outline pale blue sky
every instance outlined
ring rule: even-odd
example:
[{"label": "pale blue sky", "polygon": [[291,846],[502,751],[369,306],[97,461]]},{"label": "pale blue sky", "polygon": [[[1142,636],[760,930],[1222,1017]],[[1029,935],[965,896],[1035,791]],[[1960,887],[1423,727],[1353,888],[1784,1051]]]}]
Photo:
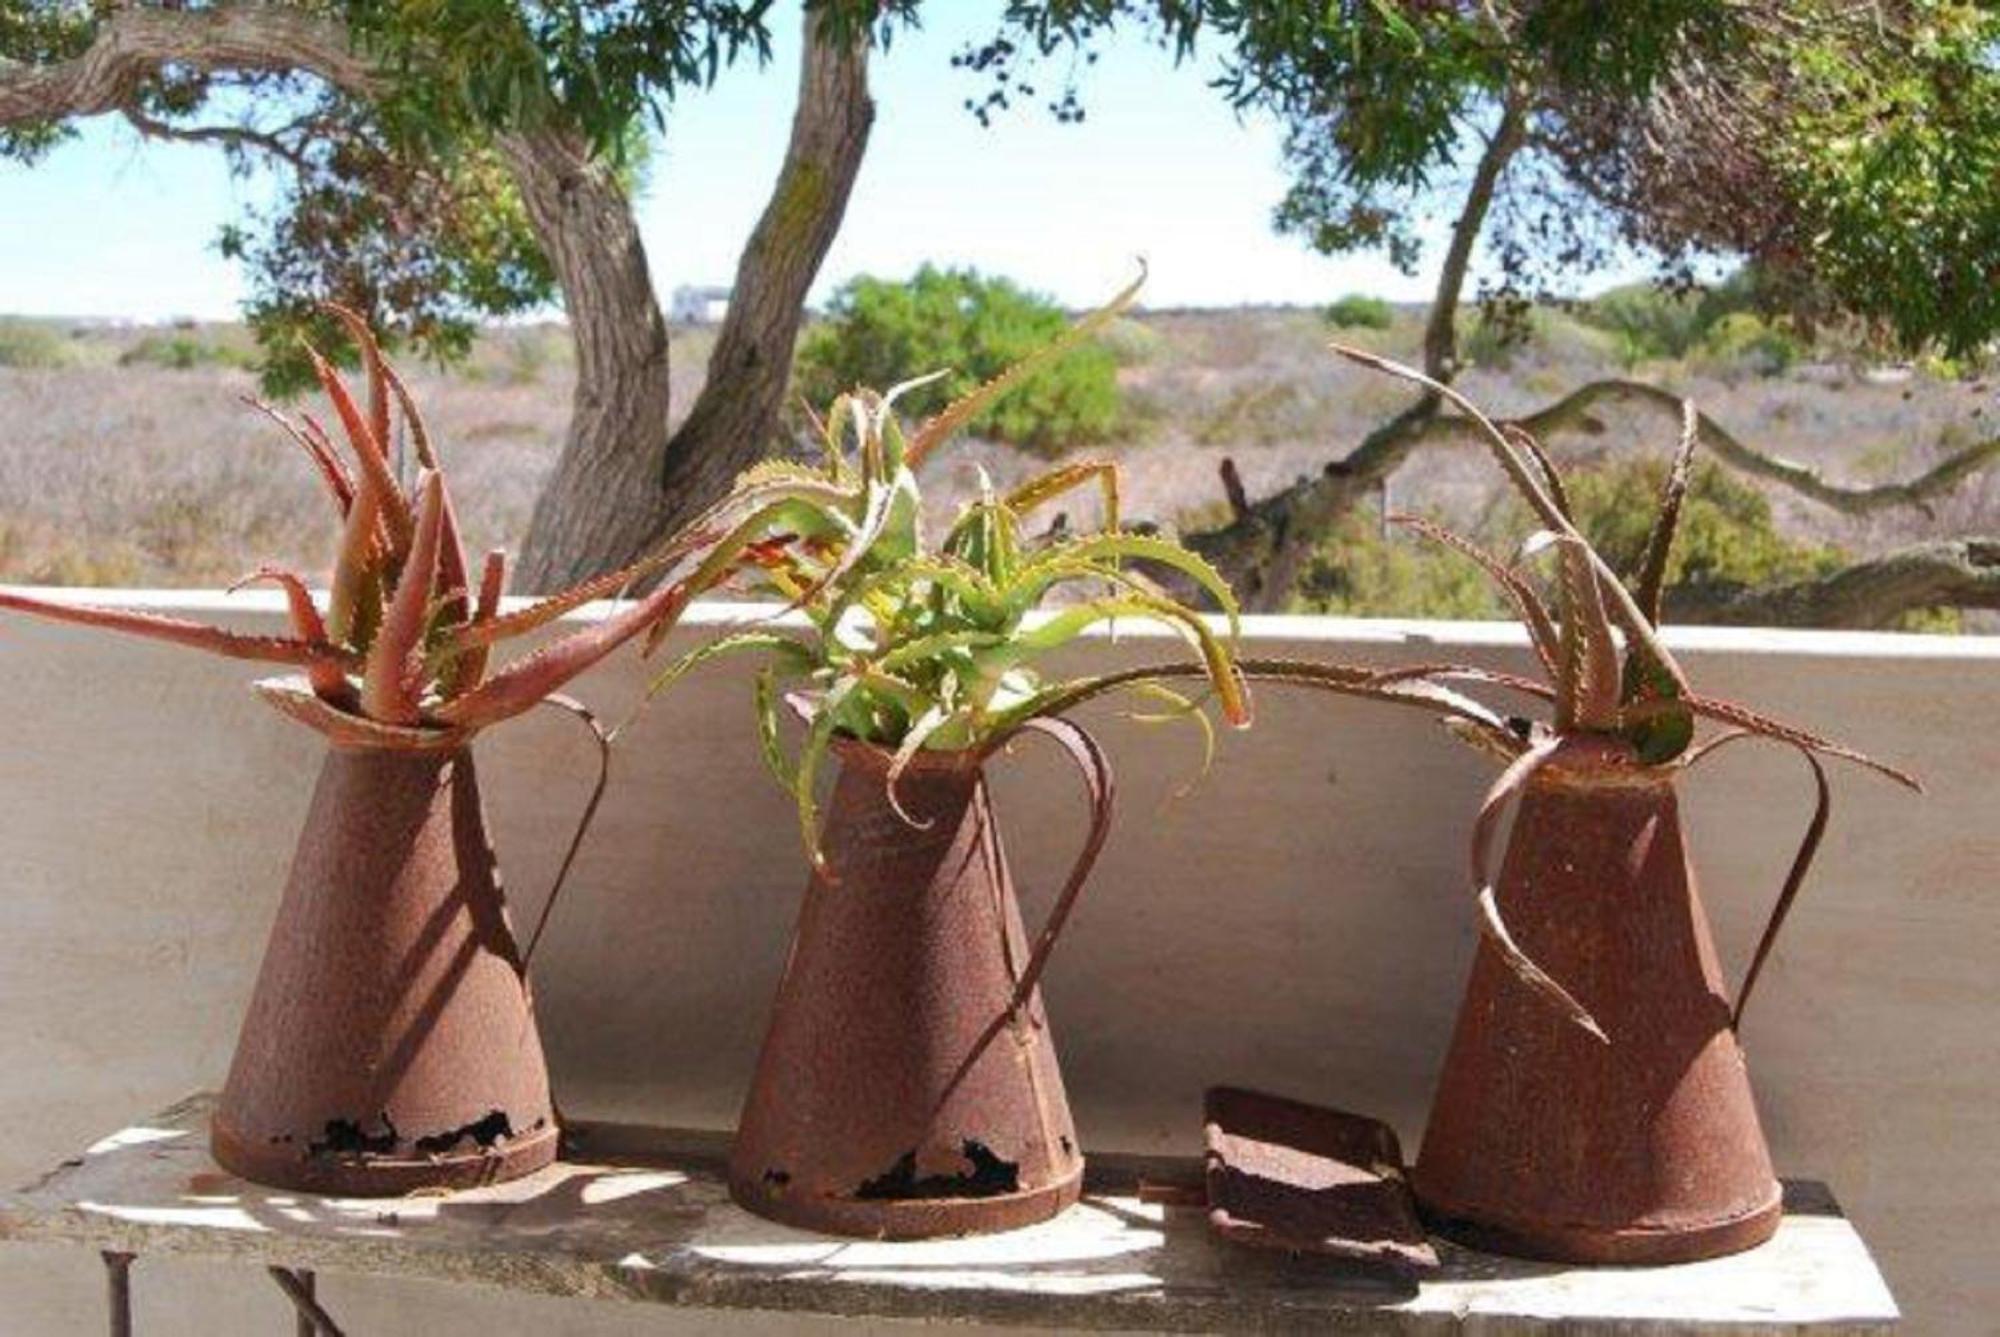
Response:
[{"label": "pale blue sky", "polygon": [[[1260,116],[1240,120],[1205,82],[1213,69],[1205,60],[1176,68],[1168,54],[1129,35],[1107,46],[1083,81],[1088,117],[1082,125],[1060,125],[1040,107],[1007,115],[983,130],[962,103],[988,86],[982,76],[950,68],[950,56],[968,40],[990,34],[993,3],[932,5],[926,29],[903,32],[871,70],[879,117],[848,215],[815,294],[858,272],[903,276],[924,260],[973,264],[1082,305],[1120,287],[1141,253],[1153,267],[1146,300],[1152,306],[1325,301],[1351,290],[1409,299],[1423,295],[1428,277],[1405,278],[1375,256],[1326,259],[1271,231],[1269,215],[1284,189],[1277,126]],[[145,143],[120,123],[101,119],[35,170],[0,164],[0,311],[145,318],[231,316],[243,291],[241,278],[214,250],[215,234],[256,189],[231,180],[212,150]],[[764,69],[747,62],[675,104],[639,210],[651,262],[663,295],[678,283],[726,283],[782,157],[798,68],[795,5],[780,5],[775,59]],[[1044,69],[1038,82],[1045,92],[1059,72]]]}]

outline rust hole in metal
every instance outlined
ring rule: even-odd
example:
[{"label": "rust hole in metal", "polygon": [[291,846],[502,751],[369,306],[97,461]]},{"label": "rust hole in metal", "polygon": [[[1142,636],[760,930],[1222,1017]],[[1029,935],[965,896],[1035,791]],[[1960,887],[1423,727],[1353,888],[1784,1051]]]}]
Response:
[{"label": "rust hole in metal", "polygon": [[916,1175],[916,1151],[906,1152],[889,1171],[860,1185],[855,1195],[860,1200],[891,1200],[973,1198],[1000,1196],[1019,1192],[1019,1163],[1004,1161],[978,1140],[965,1139],[960,1151],[972,1168],[960,1174]]},{"label": "rust hole in metal", "polygon": [[368,1134],[357,1120],[335,1119],[326,1121],[324,1138],[309,1142],[307,1156],[387,1154],[394,1152],[401,1140],[387,1113],[383,1112],[379,1117],[384,1133]]},{"label": "rust hole in metal", "polygon": [[439,1154],[450,1151],[468,1138],[482,1148],[489,1149],[514,1135],[510,1118],[504,1110],[495,1109],[479,1119],[449,1130],[417,1139],[416,1148],[425,1154]]}]

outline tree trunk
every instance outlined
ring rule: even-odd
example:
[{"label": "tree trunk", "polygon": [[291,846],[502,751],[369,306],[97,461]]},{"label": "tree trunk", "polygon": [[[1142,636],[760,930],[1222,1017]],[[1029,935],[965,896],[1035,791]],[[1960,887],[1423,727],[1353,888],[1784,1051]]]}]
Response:
[{"label": "tree trunk", "polygon": [[[667,340],[628,207],[619,191],[615,210],[581,177],[560,177],[553,193],[540,180],[542,155],[523,163],[509,146],[525,191],[536,180],[529,211],[557,263],[578,351],[578,380],[569,440],[536,506],[516,585],[523,591],[552,589],[625,564],[726,490],[738,472],[764,454],[775,437],[805,297],[836,234],[864,154],[874,108],[866,88],[866,34],[847,44],[831,40],[809,12],[798,99],[788,151],[769,202],[743,253],[728,310],[709,364],[706,386],[679,432],[668,435]],[[554,205],[565,210],[544,224],[543,212]]]}]

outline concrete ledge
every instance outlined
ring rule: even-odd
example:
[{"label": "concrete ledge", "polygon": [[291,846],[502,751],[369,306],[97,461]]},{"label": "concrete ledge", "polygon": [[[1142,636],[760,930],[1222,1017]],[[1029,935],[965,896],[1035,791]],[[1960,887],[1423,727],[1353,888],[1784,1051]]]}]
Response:
[{"label": "concrete ledge", "polygon": [[0,1200],[0,1237],[149,1255],[208,1257],[321,1272],[320,1298],[339,1319],[337,1273],[479,1283],[512,1291],[837,1317],[1155,1331],[1269,1331],[1283,1326],[1335,1332],[1528,1334],[1567,1329],[1626,1334],[1878,1334],[1893,1331],[1898,1312],[1866,1249],[1822,1185],[1788,1185],[1786,1218],[1769,1244],[1742,1255],[1665,1269],[1569,1268],[1494,1257],[1440,1243],[1441,1269],[1419,1285],[1369,1277],[1323,1258],[1291,1258],[1219,1241],[1198,1211],[1140,1202],[1132,1163],[1110,1156],[1095,1166],[1083,1202],[1048,1224],[984,1238],[901,1244],[838,1241],[758,1220],[729,1201],[716,1139],[630,1129],[573,1129],[589,1160],[569,1159],[507,1186],[386,1200],[336,1200],[262,1189],[219,1171],[205,1149],[211,1097],[196,1097],[105,1138],[22,1192]]}]

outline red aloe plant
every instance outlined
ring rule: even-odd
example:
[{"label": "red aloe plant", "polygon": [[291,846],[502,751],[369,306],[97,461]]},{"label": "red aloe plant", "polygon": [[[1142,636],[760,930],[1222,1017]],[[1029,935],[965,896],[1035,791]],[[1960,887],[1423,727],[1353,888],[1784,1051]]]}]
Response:
[{"label": "red aloe plant", "polygon": [[[274,582],[286,593],[291,625],[289,635],[248,635],[172,617],[58,601],[0,589],[0,606],[51,619],[119,631],[237,658],[296,667],[304,674],[257,684],[272,703],[340,743],[409,748],[453,747],[487,725],[528,710],[642,630],[671,622],[716,575],[711,562],[701,580],[667,581],[596,626],[570,634],[495,672],[487,672],[491,648],[500,641],[539,629],[582,604],[670,574],[684,559],[713,547],[715,527],[701,524],[666,541],[633,564],[504,614],[500,607],[506,572],[504,552],[487,553],[476,591],[443,471],[413,399],[360,316],[329,306],[359,347],[367,385],[365,405],[358,402],[332,366],[315,351],[312,362],[347,442],[344,456],[323,427],[307,413],[293,421],[266,404],[254,404],[300,445],[321,478],[342,527],[323,611],[297,573],[261,566],[238,583]],[[417,460],[417,480],[406,491],[388,454],[398,416]]]}]

